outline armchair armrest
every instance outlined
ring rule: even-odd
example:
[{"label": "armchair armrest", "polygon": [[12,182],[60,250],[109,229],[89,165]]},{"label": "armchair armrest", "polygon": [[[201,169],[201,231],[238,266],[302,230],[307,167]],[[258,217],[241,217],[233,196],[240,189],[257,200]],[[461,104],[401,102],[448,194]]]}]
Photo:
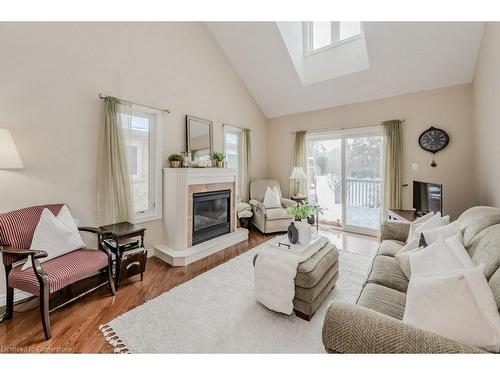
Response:
[{"label": "armchair armrest", "polygon": [[406,242],[407,240],[410,227],[410,223],[394,220],[386,220],[381,224],[380,234],[381,232],[380,239],[381,241],[386,240],[395,240],[403,242]]},{"label": "armchair armrest", "polygon": [[253,210],[257,212],[257,211],[261,211],[263,214],[265,211],[265,207],[263,203],[253,199],[252,198],[249,202],[249,203],[252,207]]},{"label": "armchair armrest", "polygon": [[285,198],[281,198],[281,203],[284,208],[295,207],[297,207],[298,203],[297,202],[290,199]]},{"label": "armchair armrest", "polygon": [[18,256],[25,257],[31,256],[35,259],[43,258],[48,256],[48,254],[46,251],[38,250],[23,249],[7,248],[0,248],[0,252],[3,254]]},{"label": "armchair armrest", "polygon": [[341,303],[332,303],[326,313],[322,331],[323,343],[327,352],[351,353],[474,353],[482,352],[477,348],[461,344],[454,340],[414,327],[396,319],[368,309],[363,307]]}]

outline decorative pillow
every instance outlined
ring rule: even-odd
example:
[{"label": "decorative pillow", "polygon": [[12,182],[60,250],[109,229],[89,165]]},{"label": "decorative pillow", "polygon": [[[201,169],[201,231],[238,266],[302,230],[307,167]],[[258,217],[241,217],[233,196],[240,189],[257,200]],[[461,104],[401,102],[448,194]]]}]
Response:
[{"label": "decorative pillow", "polygon": [[282,197],[281,192],[279,188],[277,187],[279,186],[274,186],[273,188],[273,192],[274,191],[276,195],[278,195],[281,200]]},{"label": "decorative pillow", "polygon": [[[72,251],[85,247],[85,245],[78,231],[77,226],[66,205],[64,205],[56,218],[51,211],[45,208],[42,212],[39,222],[35,230],[30,249],[35,250],[43,250],[49,253],[47,257],[39,259],[40,262],[45,262]],[[26,270],[32,266],[31,256],[22,266],[22,270]]]},{"label": "decorative pillow", "polygon": [[465,268],[464,264],[459,259],[441,237],[437,241],[417,252],[413,252],[409,254],[409,261],[411,276],[417,275],[423,273],[438,272]]},{"label": "decorative pillow", "polygon": [[278,190],[277,191],[276,187],[273,189],[268,186],[266,190],[263,203],[266,209],[271,208],[282,208],[281,201]]},{"label": "decorative pillow", "polygon": [[408,235],[407,242],[413,239],[414,237],[415,230],[421,225],[425,222],[430,219],[435,215],[434,212],[431,212],[413,221],[410,225],[409,233]]},{"label": "decorative pillow", "polygon": [[450,218],[449,216],[441,217],[440,211],[434,215],[434,216],[417,227],[413,235],[413,238],[420,238],[422,232],[426,231],[446,225],[450,223]]},{"label": "decorative pillow", "polygon": [[399,263],[402,270],[408,279],[410,278],[410,272],[409,255],[415,252],[419,251],[423,249],[423,247],[419,247],[419,238],[410,241],[403,247],[398,251],[395,256]]},{"label": "decorative pillow", "polygon": [[437,274],[427,274],[413,275],[409,283],[403,322],[434,333],[453,339],[467,345],[474,346],[492,352],[500,352],[500,317],[492,291],[489,287],[483,272],[484,265],[470,269],[455,270]]},{"label": "decorative pillow", "polygon": [[460,262],[463,264],[464,268],[473,268],[474,266],[471,258],[469,254],[463,245],[463,239],[461,234],[459,234],[445,239],[445,242]]},{"label": "decorative pillow", "polygon": [[455,222],[437,228],[426,230],[421,232],[421,239],[420,246],[426,246],[431,244],[441,238],[445,239],[452,236],[456,235],[460,233],[460,228],[459,224],[456,220]]}]

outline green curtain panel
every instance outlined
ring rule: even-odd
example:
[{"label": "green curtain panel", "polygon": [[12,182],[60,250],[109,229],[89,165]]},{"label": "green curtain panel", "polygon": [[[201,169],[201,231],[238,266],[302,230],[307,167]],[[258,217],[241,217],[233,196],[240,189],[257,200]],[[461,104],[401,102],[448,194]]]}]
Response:
[{"label": "green curtain panel", "polygon": [[402,123],[398,120],[383,121],[384,135],[384,207],[394,209],[402,209],[402,190],[403,150]]},{"label": "green curtain panel", "polygon": [[[302,167],[307,174],[307,169],[306,162],[307,164],[306,135],[306,131],[300,131],[295,133],[295,139],[293,152],[292,157],[292,163],[289,174],[290,175],[294,167]],[[295,181],[290,180],[289,189],[290,196],[295,195],[299,193],[304,196],[307,196],[307,181],[300,181],[297,190]]]},{"label": "green curtain panel", "polygon": [[98,221],[100,225],[133,220],[133,206],[131,190],[131,184],[126,154],[126,150],[123,130],[120,124],[118,109],[120,105],[120,100],[109,97],[104,100],[104,133],[98,172],[98,192],[97,207]]},{"label": "green curtain panel", "polygon": [[251,132],[249,129],[244,129],[242,139],[242,161],[241,166],[240,187],[240,191],[239,193],[241,201],[248,202],[249,198],[249,188],[251,172],[251,138],[250,140]]}]

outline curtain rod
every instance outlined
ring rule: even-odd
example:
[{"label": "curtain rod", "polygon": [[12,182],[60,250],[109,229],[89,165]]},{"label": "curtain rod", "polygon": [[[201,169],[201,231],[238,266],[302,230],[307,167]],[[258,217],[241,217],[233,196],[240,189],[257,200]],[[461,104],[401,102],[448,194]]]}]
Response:
[{"label": "curtain rod", "polygon": [[[368,128],[378,126],[382,126],[382,124],[378,124],[374,125],[366,125],[356,126],[346,127],[342,126],[333,128],[329,127],[330,128],[323,128],[308,130],[303,130],[291,131],[290,134],[294,134],[301,131],[305,131],[307,133],[325,132],[329,131],[340,130],[346,130],[355,129]],[[400,119],[402,120],[398,120],[403,124],[407,121],[404,119]]]},{"label": "curtain rod", "polygon": [[120,101],[128,104],[137,105],[148,108],[158,110],[163,112],[170,113],[170,110],[161,108],[154,107],[149,105],[142,104],[130,101],[107,95],[105,95],[101,93],[100,95],[99,93],[99,98],[104,100],[105,99],[109,97],[110,98],[118,99]]}]

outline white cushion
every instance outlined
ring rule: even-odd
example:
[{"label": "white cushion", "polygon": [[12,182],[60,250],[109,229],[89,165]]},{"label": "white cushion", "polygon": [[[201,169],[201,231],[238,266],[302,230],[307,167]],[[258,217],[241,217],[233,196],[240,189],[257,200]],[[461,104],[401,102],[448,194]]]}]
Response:
[{"label": "white cushion", "polygon": [[445,242],[457,258],[462,264],[466,268],[471,268],[474,266],[471,258],[467,251],[463,245],[463,239],[461,234],[459,234],[445,239]]},{"label": "white cushion", "polygon": [[469,269],[455,270],[437,274],[425,274],[413,275],[409,283],[403,322],[434,333],[453,339],[467,345],[475,346],[488,351],[495,352],[500,352],[500,318],[492,291],[489,287],[483,272],[483,265]]},{"label": "white cushion", "polygon": [[401,248],[395,256],[399,263],[402,270],[409,279],[410,277],[410,272],[409,255],[414,252],[419,251],[423,248],[419,246],[419,238],[413,239],[409,241],[406,245]]},{"label": "white cushion", "polygon": [[410,269],[412,277],[417,274],[445,271],[465,268],[464,265],[441,237],[438,240],[424,248],[421,251],[410,253],[409,258]]},{"label": "white cushion", "polygon": [[458,221],[442,226],[432,229],[423,231],[421,232],[424,238],[426,244],[429,245],[441,238],[445,239],[452,236],[458,235],[460,232],[460,227]]},{"label": "white cushion", "polygon": [[408,241],[412,240],[416,229],[425,222],[431,218],[435,215],[434,212],[430,212],[425,215],[420,217],[412,222],[411,222],[408,236],[407,241]]},{"label": "white cushion", "polygon": [[449,224],[449,216],[441,217],[441,215],[438,211],[434,216],[417,227],[413,235],[413,238],[420,238],[422,232],[426,231],[443,226]]},{"label": "white cushion", "polygon": [[282,208],[280,196],[278,191],[276,188],[272,189],[268,186],[266,190],[263,203],[266,209],[269,208]]},{"label": "white cushion", "polygon": [[[61,210],[56,218],[49,209],[43,209],[40,219],[35,230],[30,248],[32,250],[43,250],[49,253],[47,257],[38,259],[41,263],[65,254],[72,251],[85,247],[85,245],[78,231],[77,226],[66,205],[61,208]],[[32,267],[31,256],[23,265],[22,270]]]}]

